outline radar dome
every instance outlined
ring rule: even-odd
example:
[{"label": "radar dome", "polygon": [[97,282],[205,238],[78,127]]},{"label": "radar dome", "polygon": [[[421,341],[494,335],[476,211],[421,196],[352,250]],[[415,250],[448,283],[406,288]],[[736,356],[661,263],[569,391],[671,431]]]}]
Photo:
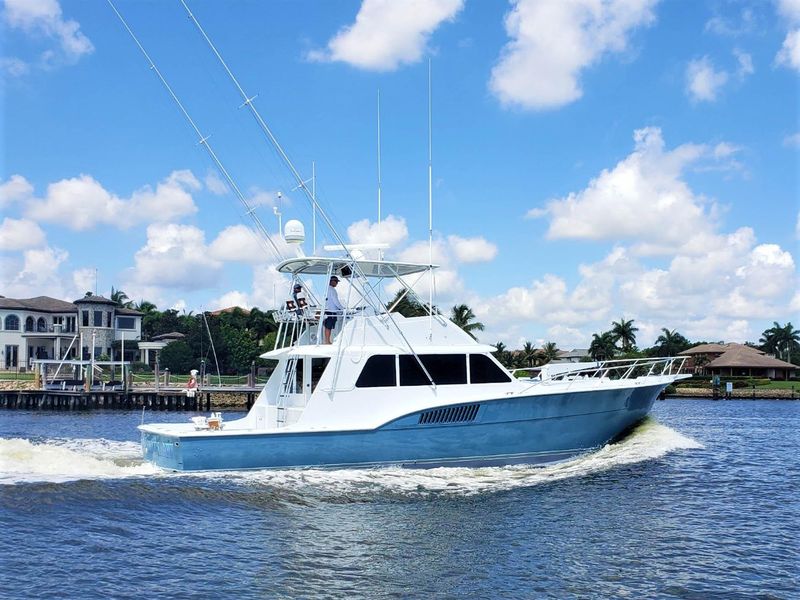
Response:
[{"label": "radar dome", "polygon": [[300,244],[304,242],[305,238],[305,233],[303,224],[299,221],[294,219],[286,222],[284,226],[284,238],[287,244]]}]

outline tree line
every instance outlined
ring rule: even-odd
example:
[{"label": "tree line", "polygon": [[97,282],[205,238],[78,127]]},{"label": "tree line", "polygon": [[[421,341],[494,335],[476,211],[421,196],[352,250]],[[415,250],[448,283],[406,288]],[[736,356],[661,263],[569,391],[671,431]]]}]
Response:
[{"label": "tree line", "polygon": [[[159,311],[153,303],[143,300],[138,303],[131,302],[123,291],[112,288],[111,300],[121,306],[138,310],[143,313],[142,340],[150,340],[155,336],[178,331],[185,336],[182,340],[171,342],[160,353],[160,365],[177,373],[185,373],[199,365],[205,359],[208,370],[214,369],[214,351],[222,374],[247,373],[254,362],[258,363],[261,354],[274,348],[278,327],[271,314],[255,308],[248,311],[237,308],[221,313],[181,313],[173,309]],[[672,356],[706,341],[691,341],[676,330],[663,329],[652,347],[638,348],[636,335],[639,330],[634,319],[613,321],[609,330],[593,334],[585,360],[598,360]],[[496,342],[494,356],[507,368],[530,368],[543,365],[556,359],[561,351],[555,342],[544,342],[540,348],[527,341],[518,349],[510,349],[502,342]],[[746,342],[751,346],[800,366],[800,332],[789,322],[784,325],[774,322],[772,327],[765,330],[758,343]],[[485,328],[468,305],[459,303],[450,309],[448,318],[473,338]],[[385,307],[410,318],[429,314],[427,305],[400,290]],[[434,313],[442,314],[434,305]]]}]

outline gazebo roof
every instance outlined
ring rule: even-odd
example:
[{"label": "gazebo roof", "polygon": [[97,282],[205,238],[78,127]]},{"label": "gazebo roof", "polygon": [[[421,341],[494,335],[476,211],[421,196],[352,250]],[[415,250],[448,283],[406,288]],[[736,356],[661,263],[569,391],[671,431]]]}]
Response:
[{"label": "gazebo roof", "polygon": [[737,367],[796,369],[800,367],[784,361],[754,352],[749,347],[746,351],[744,346],[738,345],[725,352],[720,356],[706,365],[706,368]]}]

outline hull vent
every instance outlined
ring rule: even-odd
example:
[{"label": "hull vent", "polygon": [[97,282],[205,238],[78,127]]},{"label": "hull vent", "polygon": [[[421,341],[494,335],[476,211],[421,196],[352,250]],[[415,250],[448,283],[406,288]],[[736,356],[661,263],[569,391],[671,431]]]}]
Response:
[{"label": "hull vent", "polygon": [[426,411],[420,414],[419,420],[418,424],[431,424],[452,423],[469,422],[474,421],[480,407],[478,404],[460,406],[443,408]]}]

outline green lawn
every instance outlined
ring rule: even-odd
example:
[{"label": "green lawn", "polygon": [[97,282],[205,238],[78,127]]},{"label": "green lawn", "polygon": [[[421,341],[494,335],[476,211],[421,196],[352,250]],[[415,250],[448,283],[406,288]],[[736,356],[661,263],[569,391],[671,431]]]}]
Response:
[{"label": "green lawn", "polygon": [[0,371],[0,380],[13,380],[30,381],[34,379],[34,375],[32,372],[20,373],[12,371]]}]

